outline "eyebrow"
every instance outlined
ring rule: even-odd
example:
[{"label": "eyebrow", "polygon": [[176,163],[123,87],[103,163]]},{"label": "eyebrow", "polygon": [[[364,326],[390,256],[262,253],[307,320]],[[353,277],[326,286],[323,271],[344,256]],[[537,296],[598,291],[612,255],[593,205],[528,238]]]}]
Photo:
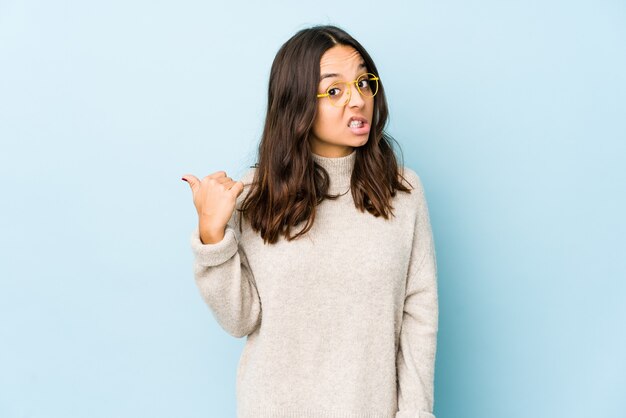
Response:
[{"label": "eyebrow", "polygon": [[[325,79],[326,78],[331,78],[340,76],[340,74],[334,73],[328,73],[321,75],[320,80],[321,81]],[[364,62],[362,62],[361,64],[360,62],[359,68],[365,69],[367,68]]]}]

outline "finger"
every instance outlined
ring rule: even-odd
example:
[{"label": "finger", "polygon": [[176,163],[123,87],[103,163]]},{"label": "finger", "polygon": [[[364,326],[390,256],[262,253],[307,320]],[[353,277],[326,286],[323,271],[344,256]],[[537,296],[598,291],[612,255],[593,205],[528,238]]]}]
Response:
[{"label": "finger", "polygon": [[219,177],[215,179],[218,183],[223,184],[233,181],[233,179],[229,177]]},{"label": "finger", "polygon": [[208,178],[217,178],[224,177],[226,176],[226,172],[222,170],[220,170],[205,177]]},{"label": "finger", "polygon": [[189,174],[184,174],[186,175],[182,176],[182,180],[187,181],[187,182],[192,190],[192,192],[195,192],[199,186],[200,180],[199,182],[198,178],[193,175]]},{"label": "finger", "polygon": [[236,194],[236,198],[237,197],[243,192],[244,188],[244,183],[240,181],[234,181],[234,183],[230,189],[230,191]]}]

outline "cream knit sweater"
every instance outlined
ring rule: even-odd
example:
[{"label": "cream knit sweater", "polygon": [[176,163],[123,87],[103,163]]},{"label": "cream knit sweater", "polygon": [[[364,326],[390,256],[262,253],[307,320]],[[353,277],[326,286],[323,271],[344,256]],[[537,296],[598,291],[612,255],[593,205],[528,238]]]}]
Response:
[{"label": "cream knit sweater", "polygon": [[[191,243],[194,256],[194,276],[201,295],[222,328],[235,337],[248,336],[237,369],[237,417],[245,418],[434,418],[434,373],[438,316],[437,272],[434,243],[423,186],[417,174],[405,166],[404,175],[415,189],[410,193],[398,192],[392,203],[396,217],[387,220],[356,210],[350,191],[336,200],[324,200],[318,207],[313,227],[306,235],[290,242],[281,237],[277,244],[265,244],[244,219],[242,234],[238,227],[238,212],[233,212],[222,242],[203,245],[197,228],[192,232]],[[357,150],[345,157],[329,158],[314,154],[313,159],[328,171],[331,178],[330,193],[347,192]],[[255,168],[251,168],[242,178],[244,190],[237,200],[238,209],[248,190]]]}]

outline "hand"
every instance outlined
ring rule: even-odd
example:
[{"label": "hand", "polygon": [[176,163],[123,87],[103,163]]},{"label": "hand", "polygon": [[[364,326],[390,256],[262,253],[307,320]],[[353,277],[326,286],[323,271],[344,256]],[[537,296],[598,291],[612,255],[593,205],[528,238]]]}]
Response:
[{"label": "hand", "polygon": [[198,214],[199,220],[200,238],[203,243],[210,243],[219,242],[223,237],[226,226],[235,209],[237,197],[242,193],[244,186],[241,181],[235,181],[226,175],[225,171],[219,171],[205,177],[201,180],[190,174],[184,175],[181,179],[188,182],[192,191],[194,204]]}]

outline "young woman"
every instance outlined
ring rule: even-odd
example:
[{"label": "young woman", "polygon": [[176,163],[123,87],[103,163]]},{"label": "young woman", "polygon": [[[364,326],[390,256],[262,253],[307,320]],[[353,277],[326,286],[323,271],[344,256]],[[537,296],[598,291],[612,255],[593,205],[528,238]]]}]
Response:
[{"label": "young woman", "polygon": [[388,135],[382,130],[387,123],[388,110],[383,85],[373,60],[359,42],[337,26],[317,26],[299,31],[280,48],[271,68],[267,114],[257,162],[238,182],[220,170],[200,180],[192,175],[182,177],[190,185],[200,222],[191,237],[195,279],[200,292],[220,326],[235,337],[248,336],[237,370],[237,409],[239,418],[301,417],[390,418],[434,418],[434,372],[438,323],[438,302],[435,248],[423,186],[415,171],[398,165]]}]

